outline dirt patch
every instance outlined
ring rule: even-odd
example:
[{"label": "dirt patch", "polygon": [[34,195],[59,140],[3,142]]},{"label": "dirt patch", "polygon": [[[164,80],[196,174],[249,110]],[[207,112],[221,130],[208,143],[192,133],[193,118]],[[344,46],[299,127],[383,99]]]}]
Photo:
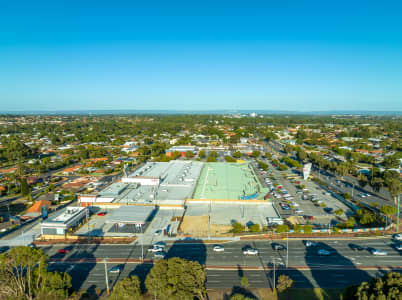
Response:
[{"label": "dirt patch", "polygon": [[209,229],[212,236],[221,236],[226,235],[232,228],[232,226],[211,224],[208,227],[208,216],[184,216],[183,220],[180,227],[180,232],[186,235],[189,235],[197,237],[203,236],[204,237],[208,235]]}]

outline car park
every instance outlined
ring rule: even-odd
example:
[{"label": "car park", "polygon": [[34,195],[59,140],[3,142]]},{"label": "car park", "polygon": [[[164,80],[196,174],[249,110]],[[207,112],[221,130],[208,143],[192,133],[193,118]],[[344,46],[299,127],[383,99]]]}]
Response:
[{"label": "car park", "polygon": [[122,267],[120,266],[115,266],[109,269],[110,274],[111,273],[120,273],[122,271]]},{"label": "car park", "polygon": [[323,256],[327,256],[331,255],[331,252],[327,250],[323,249],[319,249],[317,252],[318,255]]},{"label": "car park", "polygon": [[372,255],[385,256],[387,255],[387,252],[386,251],[374,248],[370,248],[369,251]]},{"label": "car park", "polygon": [[220,245],[216,245],[213,247],[213,251],[216,252],[224,252],[224,247]]}]

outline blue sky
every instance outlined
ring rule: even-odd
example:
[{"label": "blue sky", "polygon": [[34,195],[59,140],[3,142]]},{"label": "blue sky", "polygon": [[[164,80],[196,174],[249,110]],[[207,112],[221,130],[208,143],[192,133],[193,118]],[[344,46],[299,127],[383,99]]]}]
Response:
[{"label": "blue sky", "polygon": [[402,110],[402,1],[372,1],[368,0],[340,1],[234,1],[55,1],[0,1],[0,111],[18,110],[151,109],[231,109],[318,110]]}]

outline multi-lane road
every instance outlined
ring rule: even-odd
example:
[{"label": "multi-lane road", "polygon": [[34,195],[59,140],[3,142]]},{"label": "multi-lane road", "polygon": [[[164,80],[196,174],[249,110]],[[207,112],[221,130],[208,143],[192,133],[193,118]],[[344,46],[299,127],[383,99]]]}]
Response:
[{"label": "multi-lane road", "polygon": [[[314,247],[306,247],[302,240],[289,240],[289,250],[276,251],[272,249],[271,241],[232,242],[224,244],[225,252],[213,252],[213,245],[198,243],[178,243],[168,244],[166,248],[167,258],[174,257],[180,257],[197,261],[207,266],[207,288],[229,288],[239,284],[242,276],[247,276],[251,287],[271,287],[274,267],[275,262],[276,275],[287,273],[295,282],[295,287],[339,287],[361,282],[391,269],[402,271],[402,253],[393,248],[394,242],[388,238],[366,239],[356,241],[342,240],[331,240],[321,241]],[[124,270],[119,274],[109,274],[110,285],[114,285],[115,281],[130,275],[137,275],[144,278],[151,267],[154,259],[153,254],[146,250],[151,246],[144,246],[144,264],[142,260],[142,245],[76,245],[64,246],[59,245],[42,247],[44,251],[50,256],[50,270],[67,271],[73,278],[73,286],[77,289],[105,289],[105,268],[103,260],[107,258],[107,268],[120,264]],[[384,256],[374,256],[368,250],[354,251],[350,248],[349,243],[357,244],[365,248],[376,248],[387,251],[388,255]],[[255,256],[244,256],[241,249],[248,245],[259,250],[259,254]],[[332,253],[328,256],[321,256],[317,254],[317,249],[326,249]],[[67,249],[70,253],[58,253],[58,249]],[[287,241],[274,241],[285,245]]]}]

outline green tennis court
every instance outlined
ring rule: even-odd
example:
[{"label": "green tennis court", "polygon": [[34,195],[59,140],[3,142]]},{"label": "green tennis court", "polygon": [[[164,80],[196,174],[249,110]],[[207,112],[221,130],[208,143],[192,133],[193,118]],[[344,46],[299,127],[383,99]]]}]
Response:
[{"label": "green tennis court", "polygon": [[250,165],[246,163],[205,163],[196,187],[193,198],[196,199],[253,199],[263,199],[268,190],[262,187],[255,173]]}]

